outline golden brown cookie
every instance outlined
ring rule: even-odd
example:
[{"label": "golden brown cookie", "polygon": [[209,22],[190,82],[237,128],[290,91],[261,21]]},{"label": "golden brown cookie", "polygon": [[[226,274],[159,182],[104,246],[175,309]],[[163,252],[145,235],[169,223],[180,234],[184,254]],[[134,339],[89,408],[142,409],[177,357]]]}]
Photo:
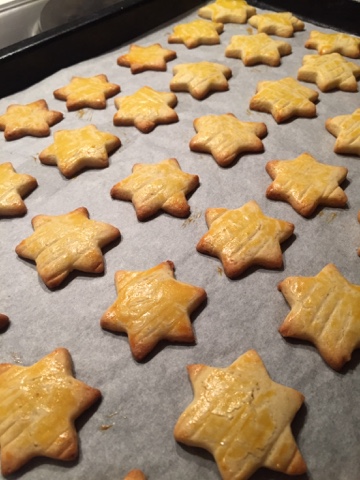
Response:
[{"label": "golden brown cookie", "polygon": [[260,81],[257,85],[257,93],[250,99],[250,109],[258,111],[271,113],[277,123],[283,122],[293,117],[305,117],[310,118],[316,116],[316,107],[315,103],[319,96],[318,92],[310,88],[307,88],[291,77],[287,77],[282,79],[274,81]]},{"label": "golden brown cookie", "polygon": [[24,366],[0,363],[0,407],[1,471],[4,476],[10,475],[34,457],[41,456],[64,461],[71,461],[78,457],[78,440],[74,422],[78,417],[101,397],[101,392],[74,378],[72,372],[72,362],[70,354],[65,348],[58,348],[31,366]]},{"label": "golden brown cookie", "polygon": [[305,55],[303,58],[303,64],[298,71],[297,79],[302,81],[315,83],[322,92],[326,92],[335,89],[339,89],[343,91],[354,92],[358,92],[357,78],[360,78],[360,66],[346,60],[338,53],[333,53],[324,55]]},{"label": "golden brown cookie", "polygon": [[319,162],[308,153],[304,153],[292,160],[277,160],[269,161],[266,165],[266,170],[274,181],[270,185],[266,191],[266,196],[270,199],[286,201],[300,214],[305,217],[309,217],[319,205],[333,207],[344,207],[347,202],[347,197],[340,185],[346,178],[348,171],[346,167],[327,165]]},{"label": "golden brown cookie", "polygon": [[289,305],[291,310],[279,329],[282,336],[296,338],[308,341],[315,345],[323,359],[335,370],[340,370],[346,362],[350,361],[353,350],[360,348],[360,285],[352,284],[343,277],[334,264],[327,264],[315,277],[288,277],[279,284],[278,288],[284,296]]},{"label": "golden brown cookie", "polygon": [[310,36],[305,44],[305,48],[317,49],[318,53],[322,55],[336,52],[342,55],[352,58],[360,58],[360,38],[355,37],[344,33],[324,33],[314,30],[310,32]]},{"label": "golden brown cookie", "polygon": [[55,90],[53,93],[57,99],[66,101],[66,106],[69,111],[79,110],[83,108],[102,109],[106,108],[106,102],[107,98],[111,97],[120,92],[120,86],[116,84],[108,82],[107,76],[103,74],[90,77],[73,77],[68,85]]},{"label": "golden brown cookie", "polygon": [[173,108],[177,103],[177,99],[176,95],[170,92],[159,92],[147,86],[141,88],[133,94],[125,97],[119,97],[115,99],[115,104],[118,110],[113,119],[114,126],[134,126],[143,133],[150,133],[157,125],[174,123],[178,121],[178,116]]},{"label": "golden brown cookie", "polygon": [[231,69],[224,65],[218,63],[203,61],[204,62],[182,64],[176,65],[173,69],[174,76],[170,84],[170,89],[177,92],[182,91],[188,92],[195,98],[200,100],[206,97],[210,92],[219,91],[225,91],[229,88],[227,79],[231,77],[232,73]]},{"label": "golden brown cookie", "polygon": [[106,168],[109,164],[109,155],[121,146],[121,140],[116,136],[109,133],[100,131],[93,124],[76,129],[70,130],[60,130],[54,133],[54,143],[42,151],[39,155],[40,162],[47,165],[56,165],[60,171],[65,177],[70,178],[86,168]]},{"label": "golden brown cookie", "polygon": [[117,60],[118,65],[128,67],[130,67],[132,73],[135,74],[143,72],[147,70],[162,71],[166,71],[167,67],[167,62],[175,59],[177,55],[175,51],[164,48],[158,43],[148,46],[142,46],[134,44],[131,45],[129,53],[119,56]]},{"label": "golden brown cookie", "polygon": [[224,27],[222,23],[203,20],[193,20],[195,21],[177,25],[173,27],[173,33],[168,36],[168,43],[182,43],[189,49],[197,47],[200,45],[214,45],[220,43],[220,39],[219,34],[223,32]]},{"label": "golden brown cookie", "polygon": [[227,23],[237,23],[242,24],[246,23],[249,18],[256,13],[255,7],[251,6],[244,0],[217,0],[213,3],[211,3],[202,7],[198,10],[198,16],[209,19],[216,22]]},{"label": "golden brown cookie", "polygon": [[147,480],[147,478],[143,472],[141,470],[137,469],[132,469],[134,470],[129,471],[123,480]]},{"label": "golden brown cookie", "polygon": [[291,431],[291,423],[304,401],[304,396],[298,391],[275,382],[271,379],[258,353],[250,349],[229,366],[224,368],[218,368],[200,364],[190,365],[187,368],[194,394],[193,400],[179,417],[174,429],[174,436],[176,440],[190,446],[204,448],[213,455],[223,479],[248,480],[259,468],[264,467],[290,475],[299,475],[306,472],[306,465]]},{"label": "golden brown cookie", "polygon": [[225,51],[225,57],[236,58],[241,59],[246,66],[250,66],[261,63],[273,66],[277,66],[281,64],[280,56],[288,55],[292,52],[292,48],[290,44],[284,41],[275,40],[265,33],[260,33],[252,35],[236,35],[231,37],[231,40]]},{"label": "golden brown cookie", "polygon": [[0,116],[0,130],[4,130],[4,136],[6,140],[15,140],[27,136],[44,137],[50,135],[50,127],[61,121],[64,115],[60,112],[49,110],[47,102],[42,99],[25,105],[15,104],[11,105],[7,108],[6,113]]},{"label": "golden brown cookie", "polygon": [[3,330],[8,327],[8,326],[10,322],[9,317],[7,315],[0,313],[0,330]]},{"label": "golden brown cookie", "polygon": [[267,133],[267,128],[265,124],[260,122],[245,122],[238,120],[232,113],[217,115],[211,114],[194,119],[194,127],[197,133],[191,140],[189,145],[191,150],[199,152],[210,153],[219,165],[223,167],[228,166],[233,163],[240,154],[244,152],[262,152],[264,148],[261,140]]},{"label": "golden brown cookie", "polygon": [[343,154],[360,155],[360,107],[351,114],[338,116],[327,119],[325,125],[328,131],[337,138],[334,147],[334,152]]},{"label": "golden brown cookie", "polygon": [[282,253],[280,245],[293,234],[294,224],[266,216],[255,201],[251,201],[234,210],[223,208],[210,208],[206,210],[205,217],[209,230],[198,242],[196,249],[201,253],[217,257],[221,260],[226,275],[230,278],[235,278],[239,276],[248,268],[254,264],[266,268],[281,268],[283,264]]},{"label": "golden brown cookie", "polygon": [[9,162],[0,164],[0,216],[19,216],[24,214],[27,212],[27,208],[22,198],[29,194],[33,190],[37,187],[37,180],[29,174],[19,174],[14,170],[13,165]]},{"label": "golden brown cookie", "polygon": [[82,207],[68,213],[56,216],[38,215],[32,219],[32,225],[35,231],[32,235],[22,241],[15,249],[17,254],[21,257],[35,261],[38,273],[46,285],[50,288],[56,287],[74,270],[92,273],[102,273],[104,269],[104,262],[101,249],[113,241],[120,237],[120,231],[115,227],[109,224],[89,219],[89,214],[86,208]]},{"label": "golden brown cookie", "polygon": [[289,12],[277,12],[275,13],[268,13],[255,15],[251,17],[248,21],[250,25],[258,29],[258,33],[262,33],[273,34],[279,36],[288,38],[293,36],[294,32],[304,30],[305,24],[299,19],[293,15]]},{"label": "golden brown cookie", "polygon": [[185,197],[199,186],[199,177],[182,171],[178,162],[174,157],[155,164],[135,164],[133,167],[133,173],[113,186],[111,190],[111,197],[121,200],[132,201],[135,209],[138,220],[144,220],[154,215],[160,210],[177,217],[187,217],[190,212],[190,207]]},{"label": "golden brown cookie", "polygon": [[195,339],[190,319],[190,315],[199,305],[205,301],[207,295],[203,288],[177,281],[174,277],[174,264],[170,260],[144,271],[117,271],[115,275],[115,282],[118,296],[115,302],[104,314],[101,319],[101,327],[116,332],[127,332],[130,346],[134,358],[139,361],[151,352],[160,340],[167,340],[171,342],[194,343]]}]

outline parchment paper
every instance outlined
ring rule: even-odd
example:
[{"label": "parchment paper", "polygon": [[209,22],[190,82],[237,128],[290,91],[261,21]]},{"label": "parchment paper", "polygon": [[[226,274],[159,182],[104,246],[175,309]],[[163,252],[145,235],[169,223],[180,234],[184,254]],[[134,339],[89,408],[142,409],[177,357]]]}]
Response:
[{"label": "parchment paper", "polygon": [[[359,105],[359,94],[340,92],[320,93],[316,119],[298,118],[278,126],[270,114],[249,111],[249,103],[259,80],[273,80],[296,75],[303,55],[318,52],[305,49],[304,44],[312,29],[329,31],[307,23],[304,31],[289,39],[294,53],[282,58],[282,66],[275,68],[262,65],[246,68],[240,60],[225,58],[224,53],[232,35],[254,32],[249,25],[226,24],[219,45],[188,49],[182,44],[167,45],[167,38],[173,25],[198,18],[195,10],[133,42],[143,46],[157,42],[177,52],[177,59],[169,62],[167,72],[146,72],[132,76],[130,69],[117,66],[116,57],[128,52],[129,45],[121,45],[117,50],[58,72],[40,83],[0,101],[1,113],[12,103],[28,103],[44,97],[52,109],[63,111],[65,118],[51,131],[76,128],[90,124],[119,136],[123,145],[110,159],[110,166],[102,170],[88,170],[67,181],[56,167],[41,165],[37,155],[53,141],[52,136],[40,139],[28,137],[12,142],[0,138],[0,163],[11,161],[18,173],[27,173],[37,177],[39,187],[25,199],[29,211],[23,218],[0,219],[0,311],[10,316],[11,326],[0,337],[0,361],[30,366],[57,347],[66,347],[72,355],[75,377],[102,391],[102,401],[77,420],[80,448],[79,460],[70,464],[44,459],[32,460],[13,477],[27,479],[121,479],[132,468],[141,468],[151,480],[220,479],[216,463],[207,452],[178,445],[173,437],[173,428],[179,416],[193,398],[185,366],[196,362],[224,368],[249,349],[257,349],[273,380],[301,391],[307,399],[292,425],[296,440],[308,466],[308,474],[299,478],[319,480],[357,480],[360,472],[360,355],[358,350],[340,374],[326,365],[313,345],[281,338],[278,329],[290,309],[277,287],[278,282],[289,276],[315,276],[327,263],[333,263],[350,282],[360,285],[360,260],[356,251],[360,246],[360,227],[356,217],[360,207],[359,184],[360,158],[333,153],[335,139],[325,128],[325,120],[331,116],[352,113]],[[177,280],[206,288],[208,301],[192,318],[197,341],[194,346],[163,343],[141,364],[132,358],[126,336],[103,331],[99,323],[101,316],[116,298],[114,274],[117,270],[145,270],[169,259],[175,263]],[[54,99],[52,91],[69,83],[72,76],[90,76],[102,73],[121,86],[121,95],[129,95],[145,84],[160,91],[168,91],[174,64],[203,60],[219,62],[232,68],[229,91],[213,94],[200,102],[187,93],[177,93],[179,123],[157,127],[150,134],[143,134],[134,127],[115,127],[112,120],[116,110],[112,98],[104,111],[85,110],[68,113],[64,102]],[[34,264],[20,259],[14,251],[17,244],[32,233],[31,218],[38,214],[56,215],[66,213],[81,206],[88,208],[91,219],[112,223],[121,230],[121,241],[104,251],[106,270],[104,275],[74,274],[55,291],[47,289],[37,274]],[[252,199],[256,200],[266,215],[295,223],[294,237],[283,245],[284,268],[280,270],[251,269],[238,280],[229,280],[223,272],[219,260],[197,253],[195,246],[207,229],[203,213],[207,207],[237,208]],[[271,180],[265,170],[266,162],[273,159],[292,159],[306,151],[322,162],[349,168],[348,179],[343,185],[349,200],[346,209],[322,208],[310,219],[303,219],[288,203],[266,200],[265,191]],[[113,185],[130,174],[134,162],[155,163],[174,156],[184,171],[200,175],[201,186],[190,196],[191,216],[185,220],[162,213],[147,222],[138,222],[132,204],[111,199],[109,191]],[[268,130],[263,153],[244,154],[231,168],[221,169],[210,155],[191,152],[188,145],[194,135],[193,120],[200,115],[232,112],[242,121],[265,121]],[[256,480],[283,479],[287,476],[263,469],[252,477]],[[316,90],[316,84],[305,84]]]}]

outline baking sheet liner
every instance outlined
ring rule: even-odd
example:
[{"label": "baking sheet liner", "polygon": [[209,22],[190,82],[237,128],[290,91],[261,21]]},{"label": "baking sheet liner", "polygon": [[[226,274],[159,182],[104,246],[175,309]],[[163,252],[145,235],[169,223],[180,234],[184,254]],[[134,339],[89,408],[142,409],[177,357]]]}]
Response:
[{"label": "baking sheet liner", "polygon": [[[283,58],[280,67],[261,66],[245,67],[240,60],[225,57],[224,52],[232,36],[255,32],[249,25],[226,24],[219,45],[188,49],[182,44],[166,44],[173,25],[199,18],[195,10],[131,42],[143,45],[157,43],[177,51],[177,59],[169,62],[167,72],[146,72],[132,76],[130,69],[117,66],[116,57],[128,52],[129,43],[101,56],[67,68],[25,90],[0,100],[0,111],[4,112],[10,103],[28,103],[44,97],[51,109],[62,111],[65,118],[52,131],[77,128],[90,124],[119,136],[123,145],[110,158],[110,167],[100,170],[87,170],[71,180],[65,179],[56,167],[41,165],[37,156],[53,139],[28,137],[12,142],[0,138],[0,163],[11,161],[17,172],[35,175],[40,186],[25,199],[29,211],[23,218],[0,219],[0,311],[10,317],[11,325],[0,337],[0,361],[30,366],[57,347],[66,347],[73,357],[75,377],[102,391],[102,401],[77,420],[80,449],[79,459],[69,464],[46,459],[35,459],[15,474],[13,478],[34,479],[120,479],[132,468],[141,468],[151,480],[220,479],[215,462],[207,452],[177,444],[173,437],[173,428],[179,416],[193,398],[185,366],[196,362],[224,368],[249,349],[257,349],[273,380],[301,391],[305,396],[305,403],[292,424],[296,440],[308,466],[308,473],[300,479],[354,480],[358,478],[360,466],[360,371],[358,350],[339,374],[327,366],[313,345],[298,341],[283,339],[277,329],[290,310],[276,284],[288,276],[315,276],[327,263],[333,263],[350,282],[360,284],[360,260],[356,251],[360,246],[360,226],[356,217],[360,207],[359,184],[360,161],[358,157],[337,155],[333,151],[335,139],[324,127],[327,117],[352,113],[359,105],[359,93],[338,92],[320,93],[316,119],[298,118],[278,126],[270,114],[249,111],[249,103],[259,80],[274,80],[289,76],[296,77],[303,55],[317,52],[303,48],[311,30],[331,31],[306,23],[306,30],[287,40],[292,45],[293,53]],[[165,260],[174,261],[177,280],[204,287],[209,299],[192,317],[197,343],[192,346],[162,343],[140,364],[132,358],[126,335],[118,335],[100,329],[100,317],[116,298],[114,274],[117,270],[146,270]],[[219,62],[229,66],[233,73],[227,92],[214,93],[200,102],[186,93],[177,93],[179,123],[157,127],[150,134],[143,134],[134,127],[114,127],[112,120],[116,110],[113,99],[109,99],[105,111],[86,109],[68,113],[64,102],[54,99],[52,91],[69,83],[72,76],[90,76],[104,72],[110,81],[121,85],[121,95],[130,95],[145,84],[159,91],[169,91],[173,65],[204,60]],[[112,223],[121,230],[121,240],[104,250],[106,269],[103,275],[73,274],[55,291],[48,290],[38,277],[34,264],[19,258],[14,251],[16,245],[32,233],[31,218],[38,214],[56,215],[66,213],[81,206],[88,208],[91,219]],[[238,281],[226,278],[218,259],[196,253],[195,245],[207,230],[203,212],[210,207],[238,208],[250,200],[256,200],[266,215],[293,222],[295,226],[294,236],[283,245],[284,266],[281,270],[249,269]],[[271,180],[265,170],[266,162],[273,159],[292,159],[306,151],[321,162],[348,167],[348,180],[342,184],[349,199],[346,209],[320,208],[311,219],[304,219],[286,203],[265,199],[265,191]],[[146,222],[138,222],[132,204],[111,199],[109,191],[113,185],[130,174],[134,162],[155,163],[174,156],[184,171],[199,175],[201,185],[189,198],[192,213],[188,219],[175,218],[163,213]],[[188,145],[194,134],[193,119],[202,115],[232,112],[241,120],[265,122],[268,129],[263,153],[243,154],[231,168],[220,168],[211,155],[191,152]],[[285,475],[261,468],[252,478],[256,480],[285,479]],[[316,84],[306,85],[317,90]]]}]

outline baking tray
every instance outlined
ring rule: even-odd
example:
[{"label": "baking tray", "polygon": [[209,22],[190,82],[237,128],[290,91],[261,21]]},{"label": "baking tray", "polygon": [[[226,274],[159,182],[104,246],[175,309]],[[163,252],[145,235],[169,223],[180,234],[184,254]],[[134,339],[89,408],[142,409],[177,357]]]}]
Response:
[{"label": "baking tray", "polygon": [[[80,442],[80,458],[70,464],[39,458],[30,462],[13,477],[25,480],[90,480],[122,478],[130,468],[141,468],[151,480],[219,480],[219,473],[213,458],[201,449],[188,448],[174,441],[173,428],[179,416],[193,398],[186,370],[187,364],[202,363],[216,367],[226,367],[251,347],[260,354],[273,380],[301,391],[306,401],[292,424],[294,435],[308,466],[308,473],[297,478],[304,480],[357,480],[360,469],[360,411],[360,350],[356,350],[342,372],[335,372],[324,363],[314,346],[303,342],[283,339],[277,329],[290,310],[276,285],[285,278],[294,275],[314,276],[328,263],[333,262],[350,282],[360,284],[359,256],[360,228],[356,216],[360,208],[360,163],[358,157],[334,154],[334,138],[323,126],[328,117],[352,112],[359,94],[337,91],[321,94],[314,119],[299,118],[278,126],[269,114],[249,110],[249,102],[258,81],[296,75],[303,54],[312,53],[303,46],[313,26],[307,22],[305,31],[296,33],[290,40],[294,54],[282,58],[282,65],[276,69],[263,65],[245,68],[241,61],[224,57],[224,49],[233,34],[248,33],[249,25],[226,24],[220,44],[188,50],[184,45],[170,45],[177,53],[177,59],[169,62],[167,72],[146,72],[133,76],[129,69],[117,66],[116,57],[127,52],[132,39],[99,55],[65,67],[25,89],[0,100],[1,113],[11,103],[26,103],[45,97],[50,108],[64,112],[64,120],[51,128],[52,132],[93,124],[120,137],[123,145],[110,158],[110,165],[107,169],[85,171],[69,181],[61,176],[57,168],[41,165],[37,154],[52,143],[52,138],[24,138],[10,143],[0,138],[0,162],[11,161],[19,173],[29,173],[37,178],[39,186],[25,199],[29,211],[24,217],[0,220],[0,279],[1,311],[10,316],[11,326],[0,335],[0,361],[30,366],[58,346],[68,348],[72,356],[76,378],[102,391],[103,399],[76,421]],[[103,331],[99,324],[101,315],[115,300],[114,272],[118,270],[144,270],[166,260],[174,261],[177,280],[204,287],[209,297],[206,303],[192,318],[196,339],[196,345],[160,344],[144,362],[137,363],[132,357],[126,336]],[[194,100],[188,93],[177,92],[179,123],[158,127],[147,136],[132,127],[115,127],[111,120],[116,111],[112,98],[104,111],[67,112],[65,104],[53,97],[53,90],[68,83],[71,77],[102,73],[121,86],[121,95],[128,95],[144,85],[167,92],[174,64],[207,59],[231,66],[233,72],[228,91],[216,93],[201,101]],[[39,213],[54,215],[68,212],[81,206],[88,208],[91,218],[117,226],[122,233],[121,241],[105,250],[105,271],[103,275],[74,274],[58,289],[50,292],[38,277],[34,264],[19,258],[14,251],[16,245],[32,233],[31,218]],[[234,282],[225,276],[219,260],[196,253],[195,244],[207,230],[203,212],[210,207],[237,208],[253,198],[267,215],[295,223],[295,236],[283,246],[284,268],[279,270],[251,269]],[[349,199],[345,209],[320,208],[311,219],[302,218],[287,203],[266,200],[265,191],[271,180],[265,170],[267,160],[296,158],[305,149],[321,162],[348,167],[349,175],[343,186]],[[189,199],[192,214],[185,221],[162,213],[147,222],[138,222],[132,204],[110,199],[110,189],[117,181],[129,175],[135,162],[154,163],[171,157],[176,157],[184,171],[199,175],[201,184]],[[232,111],[240,120],[265,122],[268,129],[263,153],[243,154],[231,168],[221,169],[210,155],[191,152],[188,143],[194,135],[193,119],[202,115]],[[175,23],[198,18],[193,4],[189,11],[136,37],[137,44],[160,42],[163,46]],[[251,480],[290,480],[287,476],[262,468]]]},{"label": "baking tray", "polygon": [[[15,92],[35,83],[62,68],[96,56],[120,45],[195,7],[200,4],[202,0],[183,0],[179,1],[159,0],[121,0],[116,4],[37,35],[0,50],[0,66],[1,70],[0,87],[0,98]],[[341,31],[359,35],[360,3],[353,0],[331,0],[325,3],[312,0],[280,0],[264,1],[250,0],[249,4],[265,9],[290,11],[304,20],[323,26],[331,27]]]}]

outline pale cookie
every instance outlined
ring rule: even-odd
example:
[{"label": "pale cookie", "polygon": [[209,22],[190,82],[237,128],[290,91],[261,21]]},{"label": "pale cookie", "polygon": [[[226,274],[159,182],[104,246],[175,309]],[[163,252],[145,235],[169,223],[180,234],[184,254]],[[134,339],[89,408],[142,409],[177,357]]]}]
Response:
[{"label": "pale cookie", "polygon": [[70,178],[86,168],[106,168],[109,164],[109,155],[122,145],[120,139],[116,136],[109,133],[100,131],[93,125],[90,125],[72,130],[60,130],[54,133],[54,143],[42,151],[39,155],[40,162],[47,165],[56,165],[60,171],[65,177]]},{"label": "pale cookie", "polygon": [[132,469],[134,470],[129,471],[123,480],[147,480],[147,478],[143,472],[141,470],[137,469]]},{"label": "pale cookie", "polygon": [[231,40],[225,51],[225,57],[237,58],[242,60],[245,66],[250,66],[261,63],[273,66],[278,66],[281,62],[281,56],[288,55],[292,52],[291,45],[285,41],[275,40],[265,33],[260,33],[252,35],[236,35],[231,37]]},{"label": "pale cookie", "polygon": [[245,122],[238,120],[232,113],[218,115],[207,115],[194,119],[194,128],[198,132],[191,140],[189,146],[192,151],[210,153],[221,167],[226,167],[233,163],[242,152],[261,152],[264,150],[262,141],[260,139],[266,136],[267,132],[267,128],[265,124],[260,122]]},{"label": "pale cookie", "polygon": [[314,30],[310,32],[310,36],[305,44],[305,48],[317,49],[318,53],[322,55],[336,52],[347,57],[354,58],[360,58],[360,38],[355,37],[344,33],[324,33]]},{"label": "pale cookie", "polygon": [[6,140],[15,140],[27,136],[44,137],[50,135],[50,127],[61,121],[63,119],[63,115],[61,112],[49,110],[46,101],[42,99],[25,105],[16,104],[10,105],[7,109],[6,113],[0,116],[0,130],[4,130],[4,136]]},{"label": "pale cookie", "polygon": [[0,216],[19,216],[24,214],[27,212],[27,208],[22,198],[29,194],[33,190],[37,187],[37,180],[29,174],[19,174],[14,170],[13,165],[9,162],[0,164]]},{"label": "pale cookie", "polygon": [[260,81],[257,85],[257,93],[250,99],[250,109],[263,112],[271,113],[277,123],[283,122],[293,117],[303,117],[310,118],[316,116],[316,107],[315,103],[319,96],[318,92],[310,88],[305,87],[296,80],[291,77],[287,77],[282,79],[274,81]]},{"label": "pale cookie", "polygon": [[69,111],[77,110],[88,107],[94,109],[106,109],[107,98],[111,97],[120,92],[120,86],[116,84],[108,82],[107,76],[103,74],[100,74],[92,77],[73,77],[69,84],[54,91],[53,93],[55,98],[66,101],[66,106]]},{"label": "pale cookie", "polygon": [[339,185],[345,180],[348,172],[347,168],[340,166],[333,166],[320,163],[308,153],[304,153],[292,160],[277,160],[269,161],[266,165],[266,170],[274,181],[266,190],[266,197],[270,199],[287,201],[299,214],[305,217],[309,217],[319,205],[333,207],[344,207],[347,202],[347,197],[343,190]]},{"label": "pale cookie", "polygon": [[195,20],[188,23],[177,25],[173,27],[173,33],[168,36],[168,43],[182,43],[189,49],[197,47],[200,45],[213,45],[221,43],[219,34],[223,32],[224,27],[222,23],[203,20]]},{"label": "pale cookie", "polygon": [[147,270],[143,271],[116,271],[115,276],[115,282],[118,296],[115,302],[104,314],[101,319],[101,327],[116,332],[127,332],[131,351],[135,359],[139,361],[149,354],[161,340],[167,340],[171,342],[194,343],[195,339],[190,317],[191,313],[203,303],[207,296],[203,288],[180,282],[174,279],[174,264],[169,260]]},{"label": "pale cookie", "polygon": [[280,245],[293,234],[294,224],[266,216],[255,201],[250,201],[238,209],[232,210],[224,208],[210,208],[206,210],[205,216],[209,231],[201,238],[196,247],[198,252],[219,258],[223,265],[225,274],[230,278],[236,278],[252,265],[257,265],[266,268],[281,268],[283,264],[282,253]]},{"label": "pale cookie", "polygon": [[228,83],[227,79],[231,78],[232,72],[230,68],[222,64],[204,61],[203,62],[182,64],[176,65],[173,69],[174,76],[170,84],[170,89],[177,92],[182,91],[188,92],[196,99],[200,100],[206,97],[210,92],[225,91],[229,89]]},{"label": "pale cookie", "polygon": [[133,94],[125,97],[119,97],[115,99],[115,105],[118,110],[113,119],[114,126],[134,126],[143,133],[150,133],[157,125],[174,123],[178,121],[178,116],[173,108],[177,103],[177,99],[176,95],[170,92],[159,92],[147,86],[141,88]]},{"label": "pale cookie", "polygon": [[346,60],[338,53],[332,53],[324,55],[305,55],[303,58],[303,66],[298,70],[297,79],[303,81],[315,83],[322,92],[326,92],[330,90],[337,89],[350,92],[358,92],[357,80],[360,76],[360,66]]},{"label": "pale cookie", "polygon": [[187,369],[193,390],[194,398],[178,419],[174,429],[174,436],[176,440],[190,446],[204,448],[213,455],[223,480],[248,480],[259,468],[264,467],[290,475],[299,475],[306,472],[306,465],[291,431],[291,423],[304,401],[304,396],[298,391],[275,382],[271,379],[258,353],[254,350],[249,350],[227,367],[218,368],[200,364],[189,365]]},{"label": "pale cookie", "polygon": [[117,228],[109,224],[89,219],[89,214],[86,208],[82,207],[68,213],[56,216],[38,215],[32,219],[32,225],[35,231],[32,235],[22,241],[15,249],[16,253],[21,257],[35,261],[38,273],[46,285],[50,288],[56,287],[74,270],[91,273],[102,273],[104,269],[104,262],[101,249],[121,236]]},{"label": "pale cookie", "polygon": [[167,62],[175,59],[177,55],[175,51],[164,48],[158,43],[148,46],[142,46],[134,44],[131,45],[129,53],[119,56],[116,63],[121,66],[130,67],[132,73],[135,74],[143,72],[147,70],[162,71],[166,71],[167,67]]},{"label": "pale cookie", "polygon": [[0,330],[3,330],[8,327],[8,326],[10,322],[9,317],[7,315],[0,313]]},{"label": "pale cookie", "polygon": [[0,363],[0,430],[1,452],[1,471],[4,476],[10,475],[34,457],[42,456],[63,461],[74,461],[78,456],[78,438],[74,423],[78,417],[101,397],[101,392],[74,378],[72,371],[72,360],[69,352],[64,348],[58,348],[31,366],[25,366]]},{"label": "pale cookie", "polygon": [[360,348],[360,285],[352,284],[344,278],[333,264],[327,264],[315,277],[288,277],[279,284],[278,288],[284,296],[290,307],[291,311],[285,319],[279,330],[282,336],[296,338],[308,341],[315,345],[323,359],[335,370],[340,370],[346,362],[350,361],[353,350]]},{"label": "pale cookie", "polygon": [[258,33],[262,33],[273,34],[279,36],[288,38],[293,36],[294,32],[304,30],[305,24],[299,19],[294,16],[289,12],[281,12],[279,13],[268,13],[256,15],[252,16],[248,21],[250,25],[258,29]]},{"label": "pale cookie", "polygon": [[176,217],[187,217],[190,212],[190,207],[185,197],[199,186],[199,177],[182,171],[179,164],[175,158],[171,158],[155,164],[134,164],[132,171],[133,173],[113,186],[111,190],[111,197],[121,200],[132,201],[135,209],[138,220],[144,220],[154,215],[161,210]]},{"label": "pale cookie", "polygon": [[198,10],[198,16],[209,19],[216,22],[227,23],[235,23],[242,24],[246,23],[249,18],[256,13],[255,7],[251,6],[244,0],[216,0],[215,2],[204,6]]},{"label": "pale cookie", "polygon": [[357,155],[360,156],[360,108],[348,115],[342,115],[327,119],[325,125],[328,131],[337,138],[334,147],[334,153]]}]

